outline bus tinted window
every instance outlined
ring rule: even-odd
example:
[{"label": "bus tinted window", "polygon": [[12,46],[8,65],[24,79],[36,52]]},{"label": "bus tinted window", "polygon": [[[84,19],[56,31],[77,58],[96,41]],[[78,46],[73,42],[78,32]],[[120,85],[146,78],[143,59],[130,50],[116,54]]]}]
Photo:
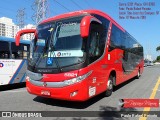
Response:
[{"label": "bus tinted window", "polygon": [[9,43],[9,42],[4,41],[0,41],[0,59],[9,59],[10,57]]},{"label": "bus tinted window", "polygon": [[130,52],[138,55],[143,56],[143,47],[132,37],[129,33],[125,32],[122,31],[113,24],[112,27],[111,36],[110,45],[110,49],[108,50],[112,50],[116,48],[117,48],[125,50],[125,54],[127,54],[127,52]]},{"label": "bus tinted window", "polygon": [[133,53],[138,55],[143,56],[143,47],[130,35],[128,34],[130,33],[125,33],[126,37],[125,38],[125,44],[126,50]]},{"label": "bus tinted window", "polygon": [[[122,48],[122,46],[123,46],[125,49],[126,45],[122,45],[123,38],[123,32],[118,28],[114,25],[112,26],[111,37],[111,47],[116,48],[114,47],[118,48]],[[125,41],[123,44],[126,44]]]},{"label": "bus tinted window", "polygon": [[90,60],[89,60],[91,64],[93,62],[102,56],[104,52],[106,42],[108,29],[110,21],[107,19],[99,15],[95,14],[90,14],[102,22],[102,25],[98,25],[93,23],[90,25],[94,25],[92,27],[91,36],[90,34],[89,52]]},{"label": "bus tinted window", "polygon": [[29,45],[25,44],[21,44],[18,46],[15,45],[15,43],[11,43],[12,55],[12,59],[27,59],[27,57],[29,49]]},{"label": "bus tinted window", "polygon": [[102,25],[93,23],[92,22],[91,27],[89,42],[89,63],[91,63],[98,59],[99,58],[103,55],[106,41],[106,32],[105,34],[104,27]]},{"label": "bus tinted window", "polygon": [[[95,17],[102,22],[103,27],[104,25],[105,30],[108,30],[109,24],[109,20],[108,20],[105,18],[99,15],[93,14],[94,18]],[[107,31],[106,32],[107,34]]]}]

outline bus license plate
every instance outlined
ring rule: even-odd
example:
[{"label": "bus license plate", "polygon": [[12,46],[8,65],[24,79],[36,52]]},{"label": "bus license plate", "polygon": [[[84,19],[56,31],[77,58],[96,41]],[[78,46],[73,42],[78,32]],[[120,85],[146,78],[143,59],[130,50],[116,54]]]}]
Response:
[{"label": "bus license plate", "polygon": [[50,91],[48,91],[42,90],[41,93],[41,95],[50,96]]}]

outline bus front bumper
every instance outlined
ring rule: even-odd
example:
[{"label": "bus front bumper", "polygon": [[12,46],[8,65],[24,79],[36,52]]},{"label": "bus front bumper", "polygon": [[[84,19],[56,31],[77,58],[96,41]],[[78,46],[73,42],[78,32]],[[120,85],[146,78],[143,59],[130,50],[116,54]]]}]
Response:
[{"label": "bus front bumper", "polygon": [[62,100],[75,101],[87,101],[85,100],[89,99],[88,92],[88,87],[86,81],[87,80],[82,81],[82,82],[67,86],[61,87],[46,87],[44,83],[43,83],[44,85],[43,86],[39,85],[36,85],[32,83],[32,82],[27,79],[26,81],[26,85],[27,91],[31,94],[33,94],[39,96],[50,98],[58,99]]}]

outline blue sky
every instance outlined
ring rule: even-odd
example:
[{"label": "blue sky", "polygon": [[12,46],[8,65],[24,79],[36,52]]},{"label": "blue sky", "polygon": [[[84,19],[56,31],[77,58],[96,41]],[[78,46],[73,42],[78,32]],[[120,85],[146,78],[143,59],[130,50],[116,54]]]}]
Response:
[{"label": "blue sky", "polygon": [[[145,55],[147,54],[151,54],[155,60],[157,55],[160,55],[160,53],[156,52],[156,48],[160,43],[160,15],[149,16],[148,15],[146,20],[135,20],[119,19],[119,3],[135,2],[139,3],[148,2],[155,2],[156,6],[152,7],[152,11],[160,11],[160,1],[158,0],[108,0],[59,0],[53,1],[55,0],[48,0],[49,16],[54,16],[56,15],[65,13],[69,11],[73,11],[83,9],[91,9],[91,8],[100,10],[107,13],[125,29],[143,45]],[[31,17],[34,13],[31,7],[34,1],[35,0],[1,0],[0,3],[0,17],[4,17],[3,16],[11,18],[16,24],[16,20],[17,10],[20,9],[25,8],[25,14],[26,12],[25,21],[26,24],[30,23],[34,23]],[[67,8],[65,8],[59,5],[56,1],[58,1],[61,4]],[[72,3],[76,2],[76,4]]]}]

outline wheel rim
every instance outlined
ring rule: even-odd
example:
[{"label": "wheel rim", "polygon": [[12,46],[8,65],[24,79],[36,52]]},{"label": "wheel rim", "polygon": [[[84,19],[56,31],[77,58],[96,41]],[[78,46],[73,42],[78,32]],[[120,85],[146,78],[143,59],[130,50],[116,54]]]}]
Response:
[{"label": "wheel rim", "polygon": [[113,84],[112,80],[109,80],[107,86],[108,84],[108,89],[111,90],[113,89]]}]

